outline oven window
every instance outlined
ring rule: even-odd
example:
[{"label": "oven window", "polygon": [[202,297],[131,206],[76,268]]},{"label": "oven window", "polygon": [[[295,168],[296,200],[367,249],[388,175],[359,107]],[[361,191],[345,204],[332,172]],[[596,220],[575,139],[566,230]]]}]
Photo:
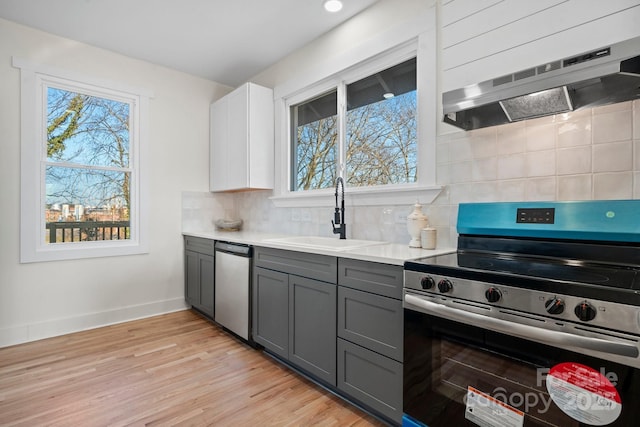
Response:
[{"label": "oven window", "polygon": [[[633,426],[640,415],[640,382],[638,370],[622,365],[462,324],[429,316],[405,309],[404,412],[429,427],[491,425],[538,427],[564,427],[596,425]],[[552,398],[547,387],[548,371],[569,362],[578,366],[591,367],[599,378],[599,372],[611,381],[621,400],[621,411],[617,414],[600,406],[595,402],[575,402],[576,410],[572,411],[570,406],[573,402],[559,400],[556,395]],[[485,408],[474,406],[479,396],[488,404]]]}]

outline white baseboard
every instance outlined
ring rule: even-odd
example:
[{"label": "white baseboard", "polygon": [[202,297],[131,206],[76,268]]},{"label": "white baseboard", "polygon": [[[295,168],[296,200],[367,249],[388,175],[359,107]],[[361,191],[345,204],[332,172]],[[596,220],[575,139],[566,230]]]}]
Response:
[{"label": "white baseboard", "polygon": [[149,303],[129,306],[101,312],[87,313],[65,318],[61,318],[4,328],[0,329],[0,348],[81,331],[139,319],[153,316],[188,309],[183,297],[168,300],[158,301]]}]

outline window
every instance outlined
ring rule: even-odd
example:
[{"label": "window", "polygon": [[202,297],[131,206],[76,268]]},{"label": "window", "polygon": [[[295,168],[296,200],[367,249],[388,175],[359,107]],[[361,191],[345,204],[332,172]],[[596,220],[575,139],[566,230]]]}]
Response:
[{"label": "window", "polygon": [[58,84],[45,82],[47,97],[47,108],[44,169],[45,193],[44,213],[46,229],[44,239],[46,244],[58,244],[67,242],[130,239],[131,235],[130,210],[131,212],[130,185],[133,176],[129,161],[129,150],[131,139],[131,112],[136,108],[132,100],[118,100],[62,88]]},{"label": "window", "polygon": [[384,185],[414,183],[417,179],[417,120],[416,61],[415,57],[350,83],[344,83],[324,94],[291,106],[292,175],[291,190],[296,191],[320,189],[333,187],[337,175],[344,176],[348,187],[370,187]]},{"label": "window", "polygon": [[68,77],[67,73],[32,65],[14,58],[14,65],[21,68],[22,89],[21,226],[21,262],[43,261],[141,253],[146,252],[146,235],[144,222],[145,206],[142,186],[144,182],[142,156],[144,111],[148,101],[144,94],[109,82],[94,82],[86,78]]}]

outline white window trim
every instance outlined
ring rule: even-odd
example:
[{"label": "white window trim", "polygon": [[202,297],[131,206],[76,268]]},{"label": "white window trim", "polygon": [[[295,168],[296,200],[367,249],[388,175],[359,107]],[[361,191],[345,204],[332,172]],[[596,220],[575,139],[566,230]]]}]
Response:
[{"label": "white window trim", "polygon": [[[31,62],[20,58],[12,57],[13,67],[19,68],[21,72],[21,190],[20,253],[20,262],[25,263],[129,255],[148,253],[148,184],[148,158],[147,151],[149,98],[154,95],[149,91],[105,80],[90,78],[77,73]],[[131,168],[136,172],[137,178],[131,188],[131,238],[126,240],[118,240],[87,242],[73,242],[57,244],[46,244],[43,236],[44,222],[43,198],[45,194],[44,186],[42,134],[44,128],[42,84],[43,80],[52,82],[57,79],[68,80],[79,87],[88,85],[94,88],[102,88],[106,94],[113,91],[125,94],[128,99],[134,100],[136,107],[134,113],[134,140],[130,153]]]},{"label": "white window trim", "polygon": [[[366,206],[420,203],[429,204],[438,196],[443,187],[436,185],[436,166],[437,106],[437,52],[435,18],[435,9],[429,9],[426,32],[423,20],[421,29],[423,32],[402,42],[384,33],[386,43],[379,43],[378,55],[370,55],[370,59],[362,60],[361,53],[353,56],[361,60],[352,62],[350,67],[335,69],[331,76],[326,76],[315,83],[296,88],[292,82],[288,82],[274,89],[275,99],[276,141],[276,171],[274,195],[270,198],[276,207],[305,207],[326,206],[334,201],[334,189],[302,191],[290,191],[291,158],[290,123],[289,106],[302,101],[336,86],[338,79],[348,83],[366,77],[368,69],[373,73],[387,66],[391,66],[415,56],[417,60],[418,118],[417,138],[418,142],[418,183],[380,186],[364,188],[348,188],[345,203],[351,206]],[[343,64],[344,60],[338,59],[335,64]],[[366,48],[360,52],[370,52]],[[404,31],[401,35],[407,37]],[[381,42],[377,39],[371,42]]]}]

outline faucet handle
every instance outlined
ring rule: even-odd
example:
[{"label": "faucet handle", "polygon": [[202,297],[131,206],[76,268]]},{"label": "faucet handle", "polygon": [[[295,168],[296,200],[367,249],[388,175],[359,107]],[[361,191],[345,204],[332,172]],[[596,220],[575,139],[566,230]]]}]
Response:
[{"label": "faucet handle", "polygon": [[341,224],[341,217],[339,208],[336,207],[335,209],[334,216],[334,221],[332,221],[332,225],[335,221],[334,227],[335,229],[335,224]]}]

